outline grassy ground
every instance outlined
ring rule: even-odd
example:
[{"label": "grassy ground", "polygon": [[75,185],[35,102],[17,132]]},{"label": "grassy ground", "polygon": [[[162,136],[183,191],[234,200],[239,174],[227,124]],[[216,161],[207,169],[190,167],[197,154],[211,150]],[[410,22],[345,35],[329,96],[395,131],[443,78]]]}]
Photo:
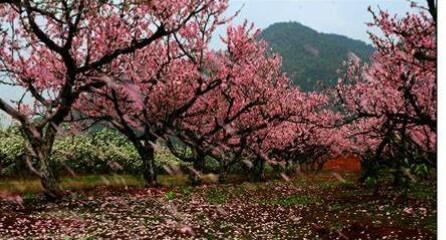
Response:
[{"label": "grassy ground", "polygon": [[[141,178],[131,175],[85,175],[87,176],[65,177],[61,179],[61,185],[64,190],[88,190],[100,186],[116,187],[117,188],[142,187],[144,184]],[[3,192],[22,194],[33,194],[42,192],[42,188],[39,179],[10,179],[8,180],[0,180],[0,193]],[[187,176],[171,176],[163,175],[158,178],[162,186],[171,186],[186,185]]]},{"label": "grassy ground", "polygon": [[70,189],[66,198],[56,203],[46,203],[36,194],[39,190],[38,184],[32,181],[0,183],[0,189],[4,192],[14,190],[20,192],[24,199],[23,203],[15,198],[0,201],[0,239],[190,239],[435,239],[436,227],[436,192],[434,186],[419,185],[413,186],[406,192],[384,186],[378,190],[362,188],[354,184],[355,175],[342,175],[348,182],[342,183],[329,174],[296,178],[288,182],[282,181],[272,181],[264,183],[249,183],[218,185],[209,185],[193,188],[184,184],[185,177],[159,177],[164,187],[143,189],[141,180],[130,176],[88,176],[75,179],[63,179],[64,189]]}]

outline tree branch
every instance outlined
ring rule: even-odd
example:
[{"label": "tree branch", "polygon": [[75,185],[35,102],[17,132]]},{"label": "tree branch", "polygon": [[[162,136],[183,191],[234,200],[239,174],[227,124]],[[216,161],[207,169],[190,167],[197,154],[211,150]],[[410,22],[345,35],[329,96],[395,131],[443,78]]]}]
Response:
[{"label": "tree branch", "polygon": [[17,110],[0,98],[0,110],[2,110],[15,119],[21,122],[22,123],[26,123],[28,119],[27,118],[26,116]]}]

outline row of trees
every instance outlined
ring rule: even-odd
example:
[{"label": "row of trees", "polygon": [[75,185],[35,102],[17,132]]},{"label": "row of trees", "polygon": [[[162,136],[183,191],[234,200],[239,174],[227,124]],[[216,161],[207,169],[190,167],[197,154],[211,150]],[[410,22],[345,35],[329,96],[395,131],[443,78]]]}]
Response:
[{"label": "row of trees", "polygon": [[[210,48],[210,41],[217,27],[227,24],[233,18],[223,16],[228,4],[227,0],[115,1],[64,0],[60,1],[0,0],[1,43],[3,47],[0,51],[0,80],[2,84],[17,86],[25,90],[24,97],[10,103],[0,99],[0,108],[19,123],[21,131],[25,138],[29,167],[40,178],[48,198],[59,198],[62,194],[50,162],[54,141],[68,123],[72,129],[83,129],[100,122],[116,129],[134,145],[142,161],[144,177],[147,185],[156,185],[156,169],[154,165],[154,142],[162,138],[173,154],[185,161],[194,163],[190,171],[198,182],[206,158],[214,158],[220,165],[222,179],[235,163],[244,162],[256,180],[262,179],[266,162],[277,167],[293,163],[319,163],[339,154],[355,152],[361,155],[371,151],[375,152],[374,162],[396,162],[417,155],[409,160],[435,163],[436,113],[436,64],[435,18],[424,13],[409,15],[401,20],[390,18],[384,11],[375,17],[375,23],[385,34],[384,39],[371,35],[377,49],[370,65],[363,66],[355,59],[342,79],[350,82],[341,81],[337,87],[323,92],[304,93],[297,87],[291,85],[286,75],[282,73],[280,56],[272,53],[265,42],[258,40],[259,31],[247,23],[227,27],[226,35],[221,37],[225,49],[217,51]],[[31,103],[23,100],[32,97]],[[387,98],[392,93],[392,102]],[[184,151],[185,146],[191,151]]]}]

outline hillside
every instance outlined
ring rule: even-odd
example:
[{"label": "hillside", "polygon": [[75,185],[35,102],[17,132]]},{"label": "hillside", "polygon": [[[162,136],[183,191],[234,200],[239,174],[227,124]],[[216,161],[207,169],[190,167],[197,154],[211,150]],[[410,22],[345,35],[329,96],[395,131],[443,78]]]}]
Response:
[{"label": "hillside", "polygon": [[297,22],[289,22],[285,23],[276,23],[263,30],[261,37],[267,41],[275,52],[279,53],[283,58],[283,70],[288,74],[295,84],[299,85],[304,90],[312,90],[316,88],[318,80],[324,85],[330,85],[336,82],[337,79],[336,70],[342,66],[342,63],[350,52],[354,53],[362,59],[367,60],[371,55],[373,51],[373,47],[361,41],[351,39],[342,35],[321,33],[318,32]]}]

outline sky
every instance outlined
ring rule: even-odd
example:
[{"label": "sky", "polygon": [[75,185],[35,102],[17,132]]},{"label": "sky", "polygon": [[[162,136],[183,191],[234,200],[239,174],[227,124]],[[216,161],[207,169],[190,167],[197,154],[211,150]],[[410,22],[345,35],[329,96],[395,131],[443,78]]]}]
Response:
[{"label": "sky", "polygon": [[[255,24],[256,27],[263,29],[274,23],[281,22],[297,21],[304,25],[308,26],[319,32],[340,34],[355,39],[370,43],[367,33],[368,28],[365,23],[371,21],[371,15],[367,10],[368,6],[372,6],[376,10],[379,8],[389,10],[390,13],[401,15],[411,10],[407,0],[230,0],[227,15],[232,16],[236,11],[240,10],[240,14],[234,20],[233,24],[238,24],[242,23],[246,20]],[[0,97],[7,100],[12,99],[17,99],[21,94],[19,89],[2,86],[0,84]],[[222,27],[217,29],[216,36],[211,44],[215,48],[219,48],[222,46],[217,35],[224,35],[225,29]],[[2,118],[0,113],[0,124]],[[423,3],[425,2],[420,0],[419,2]]]},{"label": "sky", "polygon": [[[283,22],[295,21],[314,29],[319,32],[340,34],[354,39],[361,40],[367,43],[371,43],[367,34],[367,30],[373,30],[365,25],[372,20],[371,14],[367,11],[368,5],[377,11],[379,6],[379,8],[388,10],[392,14],[402,15],[411,10],[410,3],[406,0],[230,0],[228,15],[232,15],[239,9],[240,13],[234,21],[235,24],[242,23],[245,19],[249,22],[253,22],[257,28],[263,29],[274,23]],[[218,47],[222,46],[216,37],[212,44]],[[219,28],[218,32],[224,35],[224,28]],[[423,0],[415,1],[424,5]]]}]

